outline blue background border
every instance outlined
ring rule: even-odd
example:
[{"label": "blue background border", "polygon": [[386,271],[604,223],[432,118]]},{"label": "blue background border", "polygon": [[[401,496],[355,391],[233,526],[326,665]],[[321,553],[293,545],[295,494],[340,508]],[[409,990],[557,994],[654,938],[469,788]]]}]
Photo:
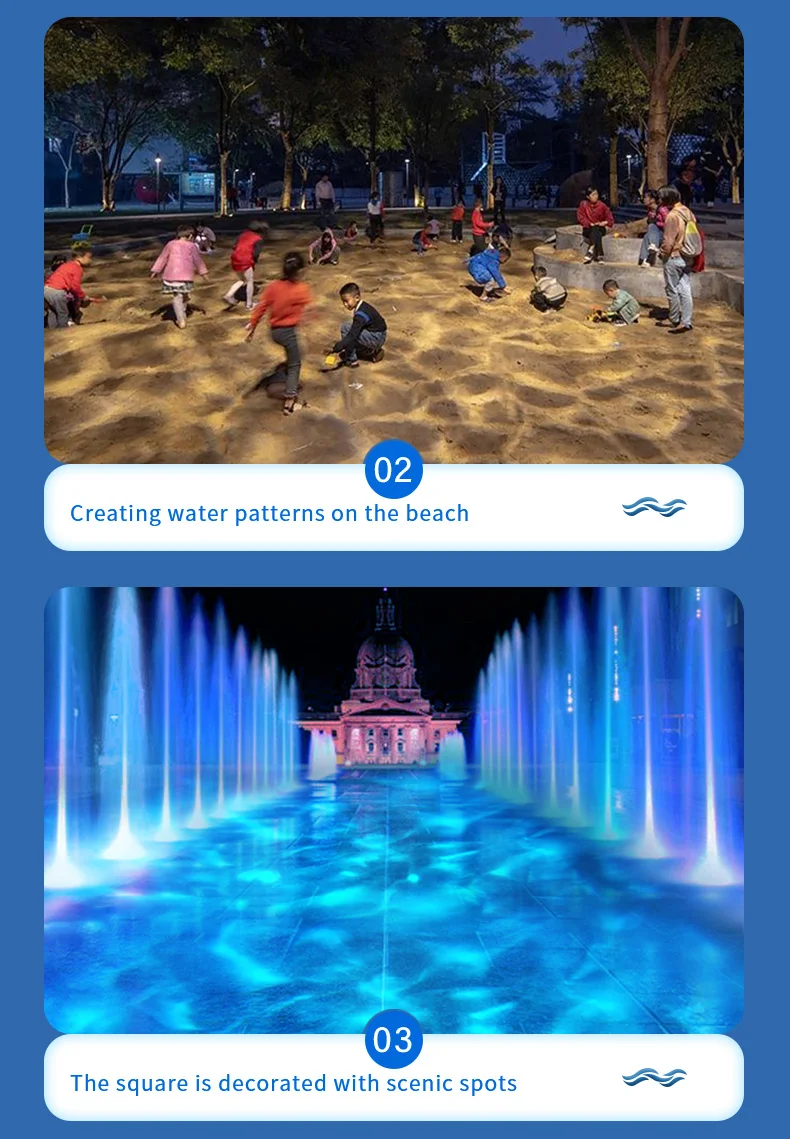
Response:
[{"label": "blue background border", "polygon": [[[40,286],[42,102],[42,39],[48,24],[75,11],[46,2],[24,5],[12,0],[4,24],[3,98],[8,144],[3,172],[6,321],[18,327],[4,358],[4,556],[0,561],[5,586],[4,643],[3,833],[6,867],[3,950],[6,995],[3,1121],[12,1136],[105,1133],[118,1125],[66,1124],[49,1116],[42,1097],[42,1054],[53,1034],[42,1013],[41,862],[41,750],[44,600],[64,585],[264,585],[286,588],[308,585],[504,585],[709,584],[731,588],[741,596],[746,612],[747,938],[746,1015],[734,1034],[746,1053],[746,1101],[736,1118],[714,1125],[729,1136],[761,1135],[787,1115],[783,1094],[787,1049],[787,942],[780,927],[787,924],[787,856],[788,748],[782,729],[787,700],[787,580],[780,458],[787,450],[787,351],[779,352],[779,331],[786,316],[775,280],[786,260],[787,232],[784,182],[788,19],[756,5],[673,5],[671,9],[734,18],[746,39],[748,146],[754,238],[749,241],[748,270],[755,300],[747,322],[748,389],[745,446],[733,464],[746,484],[748,511],[745,535],[735,548],[718,554],[186,554],[64,553],[51,547],[42,533],[42,487],[54,463],[43,446],[39,308],[32,300]],[[560,1136],[584,1129],[599,1136],[648,1130],[655,1135],[696,1133],[701,1124],[613,1124],[529,1123],[530,1134]],[[214,15],[223,6],[194,0],[187,5],[162,6],[144,0],[119,7],[80,2],[76,14],[155,16],[177,14]],[[424,5],[383,3],[366,15],[483,14],[470,0]],[[227,1133],[228,1124],[128,1124],[123,1134],[149,1138],[177,1132]],[[413,1135],[487,1134],[495,1125],[409,1123]],[[648,15],[659,6],[600,2],[593,7],[598,15]],[[303,1135],[315,1131],[316,1124],[265,1124],[267,1134]],[[372,1124],[322,1124],[325,1135],[363,1134]],[[236,3],[233,15],[272,12],[272,4]],[[306,0],[289,14],[325,14],[326,4]],[[770,231],[759,215],[764,203],[776,202]],[[529,18],[529,9],[509,3],[499,9]],[[382,1123],[375,1129],[395,1136],[402,1124]],[[515,1134],[524,1124],[499,1124],[497,1129]],[[577,4],[560,5],[561,14],[579,12]]]}]

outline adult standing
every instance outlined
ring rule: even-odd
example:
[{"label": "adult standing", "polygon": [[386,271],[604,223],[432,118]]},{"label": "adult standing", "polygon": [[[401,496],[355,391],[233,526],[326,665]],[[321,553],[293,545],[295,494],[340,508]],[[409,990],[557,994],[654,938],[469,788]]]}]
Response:
[{"label": "adult standing", "polygon": [[695,165],[685,164],[674,184],[674,186],[678,193],[681,203],[687,207],[691,206],[693,194],[693,184],[696,176]]},{"label": "adult standing", "polygon": [[494,225],[506,225],[505,215],[506,203],[506,196],[507,192],[505,182],[501,176],[497,176],[494,180],[493,186],[494,214]]},{"label": "adult standing", "polygon": [[665,186],[658,191],[659,203],[670,210],[665,220],[663,237],[660,247],[660,255],[663,265],[665,289],[669,305],[669,315],[670,333],[677,334],[692,331],[693,303],[690,277],[692,260],[682,253],[688,223],[697,221],[690,209],[681,202],[680,194],[676,186]]},{"label": "adult standing", "polygon": [[704,156],[701,177],[703,186],[705,203],[709,206],[715,205],[716,195],[718,183],[724,171],[721,162],[720,164],[711,152]]},{"label": "adult standing", "polygon": [[607,204],[601,200],[598,190],[594,187],[588,187],[582,200],[577,208],[577,221],[581,225],[583,237],[588,247],[584,259],[585,264],[595,261],[603,261],[603,237],[614,225],[614,219],[611,210]]},{"label": "adult standing", "polygon": [[324,172],[316,184],[315,195],[317,207],[321,216],[319,220],[322,230],[330,226],[335,207],[335,190],[327,172]]}]

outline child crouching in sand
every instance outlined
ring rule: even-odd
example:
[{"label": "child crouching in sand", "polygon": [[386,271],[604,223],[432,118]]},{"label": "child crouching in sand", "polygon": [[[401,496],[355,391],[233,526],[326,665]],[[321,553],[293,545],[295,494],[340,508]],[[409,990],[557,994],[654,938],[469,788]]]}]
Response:
[{"label": "child crouching in sand", "polygon": [[51,329],[60,329],[80,323],[82,305],[104,301],[104,297],[88,297],[82,288],[84,270],[92,261],[92,251],[88,245],[80,243],[73,246],[71,260],[64,256],[56,257],[51,264],[51,271],[44,284],[44,296],[47,319],[47,327]]},{"label": "child crouching in sand", "polygon": [[163,283],[163,291],[170,296],[178,328],[183,330],[186,326],[187,308],[196,273],[205,279],[208,275],[208,270],[193,239],[194,231],[191,226],[182,226],[178,228],[176,238],[167,243],[150,270],[151,279],[161,274]]},{"label": "child crouching in sand", "polygon": [[532,272],[536,283],[530,294],[530,303],[540,312],[559,311],[566,302],[568,293],[565,287],[553,277],[549,276],[546,269],[542,266],[533,265]]},{"label": "child crouching in sand", "polygon": [[357,367],[359,363],[358,355],[372,362],[379,362],[383,356],[383,348],[387,334],[387,324],[379,312],[367,302],[363,301],[360,288],[355,282],[349,282],[342,287],[340,294],[341,302],[346,309],[353,314],[352,319],[342,323],[340,330],[340,338],[329,351],[333,354],[338,355],[345,366]]},{"label": "child crouching in sand", "polygon": [[640,311],[639,302],[629,293],[625,290],[620,288],[618,282],[612,278],[603,283],[603,290],[609,299],[609,306],[607,310],[598,313],[598,318],[602,321],[618,324],[634,324],[638,322]]},{"label": "child crouching in sand", "polygon": [[323,265],[327,264],[338,265],[340,257],[340,250],[331,228],[326,228],[318,238],[310,244],[308,251],[308,263]]},{"label": "child crouching in sand", "polygon": [[500,269],[500,265],[507,262],[511,255],[510,250],[506,247],[498,248],[491,246],[477,253],[469,258],[468,267],[469,273],[478,284],[483,285],[483,290],[480,300],[488,303],[493,299],[492,294],[500,290],[505,293],[510,293]]},{"label": "child crouching in sand", "polygon": [[249,322],[245,329],[247,343],[253,339],[257,325],[268,312],[271,339],[286,351],[287,374],[283,413],[289,416],[306,405],[298,401],[297,397],[301,363],[301,354],[296,330],[303,319],[305,309],[312,299],[309,288],[301,279],[304,268],[304,259],[299,252],[290,252],[284,258],[281,278],[270,283],[264,291],[259,302],[252,311]]},{"label": "child crouching in sand", "polygon": [[415,232],[412,241],[412,248],[414,252],[421,256],[433,248],[433,242],[430,235],[427,224],[422,229]]}]

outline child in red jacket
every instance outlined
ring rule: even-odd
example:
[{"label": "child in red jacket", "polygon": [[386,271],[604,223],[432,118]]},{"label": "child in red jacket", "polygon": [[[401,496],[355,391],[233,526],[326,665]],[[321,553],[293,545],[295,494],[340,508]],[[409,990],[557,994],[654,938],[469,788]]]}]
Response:
[{"label": "child in red jacket", "polygon": [[600,199],[598,189],[589,186],[577,209],[577,221],[582,227],[583,236],[588,246],[584,259],[584,263],[603,260],[603,237],[614,225],[614,218],[608,205]]},{"label": "child in red jacket", "polygon": [[254,285],[254,269],[270,228],[265,221],[253,219],[246,230],[238,237],[231,254],[231,265],[236,275],[236,280],[225,295],[223,299],[229,307],[233,307],[245,296],[247,310],[251,311],[253,307]]},{"label": "child in red jacket", "polygon": [[487,239],[489,232],[493,227],[494,222],[487,222],[484,220],[482,207],[483,203],[481,198],[477,198],[471,216],[471,220],[473,239],[473,244],[470,254],[471,256],[484,250],[488,244]]},{"label": "child in red jacket", "polygon": [[77,322],[79,314],[79,308],[84,304],[103,301],[104,297],[88,297],[81,286],[85,268],[90,264],[92,259],[92,251],[87,247],[76,247],[70,260],[63,260],[54,267],[44,286],[44,295],[48,328],[53,329],[65,328]]}]

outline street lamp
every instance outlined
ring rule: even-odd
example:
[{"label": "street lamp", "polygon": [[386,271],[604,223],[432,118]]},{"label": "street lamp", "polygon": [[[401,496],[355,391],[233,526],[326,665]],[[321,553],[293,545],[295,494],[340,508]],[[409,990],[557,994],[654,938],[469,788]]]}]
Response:
[{"label": "street lamp", "polygon": [[405,159],[406,186],[405,195],[405,204],[408,208],[409,200],[409,189],[410,181],[409,176],[410,160],[407,156]]},{"label": "street lamp", "polygon": [[632,157],[631,153],[626,155],[627,163],[627,176],[630,182],[631,172],[631,165]]},{"label": "street lamp", "polygon": [[162,159],[158,153],[155,158],[156,178],[156,190],[157,212],[160,213],[160,172]]}]

